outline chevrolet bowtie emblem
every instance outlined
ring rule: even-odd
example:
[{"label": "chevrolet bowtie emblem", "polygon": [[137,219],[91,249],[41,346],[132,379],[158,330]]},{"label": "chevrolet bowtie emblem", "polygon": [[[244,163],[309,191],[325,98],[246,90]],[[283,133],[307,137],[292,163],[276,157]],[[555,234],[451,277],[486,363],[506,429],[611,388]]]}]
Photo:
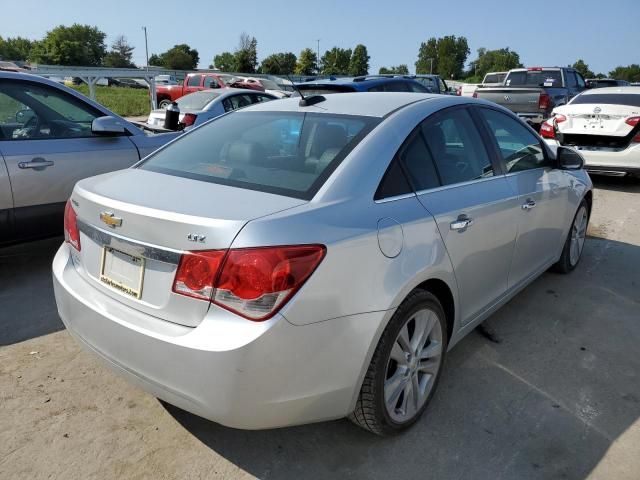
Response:
[{"label": "chevrolet bowtie emblem", "polygon": [[116,217],[113,212],[109,212],[105,211],[100,213],[100,220],[106,224],[107,225],[113,228],[118,227],[122,225],[122,218]]}]

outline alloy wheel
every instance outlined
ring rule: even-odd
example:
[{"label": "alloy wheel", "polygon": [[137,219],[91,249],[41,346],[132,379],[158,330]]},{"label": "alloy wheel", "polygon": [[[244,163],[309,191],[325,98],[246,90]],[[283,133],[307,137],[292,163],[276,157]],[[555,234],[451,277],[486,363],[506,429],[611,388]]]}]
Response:
[{"label": "alloy wheel", "polygon": [[577,213],[571,229],[570,247],[569,258],[571,265],[574,266],[578,263],[583,249],[586,236],[586,232],[588,223],[588,215],[586,207],[582,206]]},{"label": "alloy wheel", "polygon": [[387,364],[384,386],[384,405],[389,416],[395,423],[404,423],[411,420],[420,410],[427,400],[436,380],[443,354],[443,334],[441,324],[435,311],[428,309],[421,309],[414,313],[401,328],[393,344]]}]

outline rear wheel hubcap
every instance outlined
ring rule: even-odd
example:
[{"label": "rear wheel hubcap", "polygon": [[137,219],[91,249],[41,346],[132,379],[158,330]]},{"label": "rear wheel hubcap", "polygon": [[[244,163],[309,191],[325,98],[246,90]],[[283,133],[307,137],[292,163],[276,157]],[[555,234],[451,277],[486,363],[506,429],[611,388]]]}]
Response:
[{"label": "rear wheel hubcap", "polygon": [[405,323],[400,330],[393,344],[390,356],[387,364],[384,387],[384,397],[385,407],[391,419],[397,423],[403,423],[412,419],[425,403],[433,387],[440,366],[442,355],[442,343],[443,335],[441,325],[435,312],[429,309],[421,309],[413,314]]}]

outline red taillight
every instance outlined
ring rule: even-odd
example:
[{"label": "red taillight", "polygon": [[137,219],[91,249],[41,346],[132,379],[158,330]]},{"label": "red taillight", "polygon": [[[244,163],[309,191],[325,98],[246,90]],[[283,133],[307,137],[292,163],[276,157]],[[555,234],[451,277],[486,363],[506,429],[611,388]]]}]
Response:
[{"label": "red taillight", "polygon": [[546,110],[550,107],[551,103],[551,99],[549,95],[545,93],[541,93],[539,99],[538,109]]},{"label": "red taillight", "polygon": [[209,300],[218,305],[251,320],[260,321],[271,318],[304,283],[318,266],[325,253],[325,247],[320,245],[265,247],[218,251],[190,252],[182,255],[174,283],[173,292],[201,299]]},{"label": "red taillight", "polygon": [[640,133],[639,131],[632,139],[632,143],[640,143]]},{"label": "red taillight", "polygon": [[476,92],[475,90],[472,96],[474,98],[478,98],[477,90]]},{"label": "red taillight", "polygon": [[176,274],[173,287],[173,292],[196,298],[208,300],[211,298],[214,287],[214,283],[226,251],[222,250],[214,251],[189,252],[182,255],[180,261]]},{"label": "red taillight", "polygon": [[76,213],[71,204],[71,200],[68,200],[65,206],[64,217],[64,231],[65,241],[71,245],[77,250],[81,251],[80,236],[79,230],[77,224],[77,217]]},{"label": "red taillight", "polygon": [[182,122],[185,126],[190,126],[194,124],[198,115],[191,113],[185,113],[183,117]]},{"label": "red taillight", "polygon": [[561,114],[556,114],[553,118],[553,119],[555,122],[556,123],[561,123],[567,120],[566,116],[565,116]]},{"label": "red taillight", "polygon": [[633,127],[634,127],[640,123],[640,116],[633,116],[635,117],[630,117],[625,120],[625,123]]},{"label": "red taillight", "polygon": [[539,132],[542,137],[548,139],[555,139],[555,130],[554,126],[546,121],[541,124]]}]

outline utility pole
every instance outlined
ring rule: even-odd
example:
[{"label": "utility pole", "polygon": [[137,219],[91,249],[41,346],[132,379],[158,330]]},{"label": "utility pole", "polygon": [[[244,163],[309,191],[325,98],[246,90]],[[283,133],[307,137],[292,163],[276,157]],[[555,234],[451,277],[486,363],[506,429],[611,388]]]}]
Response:
[{"label": "utility pole", "polygon": [[146,69],[148,72],[149,68],[149,60],[148,49],[147,34],[147,30],[146,26],[143,26],[142,28],[144,32],[145,38],[145,42],[146,62]]},{"label": "utility pole", "polygon": [[320,63],[320,59],[319,50],[320,40],[322,39],[317,39],[317,59],[316,64],[317,62],[317,66],[318,74],[320,69],[320,67],[319,69]]},{"label": "utility pole", "polygon": [[430,74],[434,73],[433,72],[433,58],[428,59],[430,60]]}]

